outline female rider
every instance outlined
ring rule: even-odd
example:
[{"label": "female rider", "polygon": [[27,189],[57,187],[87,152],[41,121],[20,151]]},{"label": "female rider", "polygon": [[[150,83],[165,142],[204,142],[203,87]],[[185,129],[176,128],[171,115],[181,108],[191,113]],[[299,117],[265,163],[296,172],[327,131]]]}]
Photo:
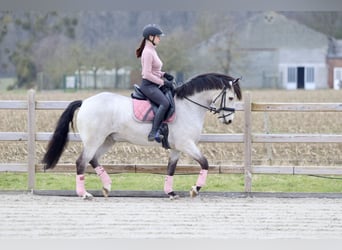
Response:
[{"label": "female rider", "polygon": [[143,33],[143,39],[139,47],[136,51],[137,58],[141,58],[142,72],[142,82],[140,88],[144,95],[148,97],[151,101],[158,105],[158,108],[155,114],[154,119],[152,123],[152,128],[148,136],[148,140],[151,141],[155,140],[158,142],[162,142],[163,136],[160,132],[160,126],[170,106],[170,104],[168,100],[160,88],[163,86],[170,88],[173,88],[172,81],[174,78],[173,76],[165,72],[161,71],[163,65],[158,55],[156,50],[156,46],[160,43],[160,37],[164,35],[162,31],[155,25],[150,25],[144,26]]}]

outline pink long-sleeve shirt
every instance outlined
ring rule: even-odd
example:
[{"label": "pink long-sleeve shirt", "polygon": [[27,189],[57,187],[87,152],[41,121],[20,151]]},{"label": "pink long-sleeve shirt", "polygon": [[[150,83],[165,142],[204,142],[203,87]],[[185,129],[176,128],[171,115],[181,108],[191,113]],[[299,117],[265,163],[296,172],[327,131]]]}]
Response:
[{"label": "pink long-sleeve shirt", "polygon": [[152,43],[146,41],[145,47],[144,47],[141,58],[142,72],[142,78],[150,81],[159,85],[163,85],[164,83],[163,79],[162,78],[165,72],[161,71],[163,64],[159,57],[155,48]]}]

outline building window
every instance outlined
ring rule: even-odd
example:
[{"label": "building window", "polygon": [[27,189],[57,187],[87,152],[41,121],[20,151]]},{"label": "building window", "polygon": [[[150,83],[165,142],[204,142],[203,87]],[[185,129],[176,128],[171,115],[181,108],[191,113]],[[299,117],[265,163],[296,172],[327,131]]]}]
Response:
[{"label": "building window", "polygon": [[335,69],[334,67],[334,80],[342,80],[342,68],[340,68],[336,67]]},{"label": "building window", "polygon": [[335,67],[334,70],[334,89],[342,89],[342,67]]},{"label": "building window", "polygon": [[307,67],[306,70],[306,82],[314,83],[313,82],[315,81],[314,76],[314,67]]},{"label": "building window", "polygon": [[296,77],[297,68],[295,67],[288,67],[288,82],[291,83],[296,83],[297,75]]}]

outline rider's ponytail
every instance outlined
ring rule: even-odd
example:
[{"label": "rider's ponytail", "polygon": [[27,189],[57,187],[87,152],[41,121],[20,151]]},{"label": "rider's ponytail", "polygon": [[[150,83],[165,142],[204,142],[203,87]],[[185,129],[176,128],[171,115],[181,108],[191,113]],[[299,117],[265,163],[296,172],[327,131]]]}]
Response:
[{"label": "rider's ponytail", "polygon": [[138,49],[136,49],[136,54],[137,58],[140,58],[142,54],[144,47],[145,47],[146,39],[144,38],[141,42],[141,43]]}]

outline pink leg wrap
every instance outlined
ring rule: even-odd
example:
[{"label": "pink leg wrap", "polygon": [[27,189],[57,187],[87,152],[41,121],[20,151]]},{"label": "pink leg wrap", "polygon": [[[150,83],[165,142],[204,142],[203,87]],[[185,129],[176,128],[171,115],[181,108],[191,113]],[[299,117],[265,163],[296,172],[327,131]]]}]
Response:
[{"label": "pink leg wrap", "polygon": [[99,166],[95,168],[95,170],[97,174],[100,178],[104,187],[106,187],[110,185],[111,185],[112,182],[110,177],[106,171],[102,166]]},{"label": "pink leg wrap", "polygon": [[85,186],[85,177],[82,173],[81,175],[76,175],[76,192],[78,196],[83,197],[81,196],[85,195],[86,191]]},{"label": "pink leg wrap", "polygon": [[206,184],[206,180],[208,172],[208,170],[205,170],[203,169],[201,170],[196,183],[196,186],[201,187],[205,185]]},{"label": "pink leg wrap", "polygon": [[164,192],[167,194],[173,191],[173,176],[166,176],[164,186]]}]

